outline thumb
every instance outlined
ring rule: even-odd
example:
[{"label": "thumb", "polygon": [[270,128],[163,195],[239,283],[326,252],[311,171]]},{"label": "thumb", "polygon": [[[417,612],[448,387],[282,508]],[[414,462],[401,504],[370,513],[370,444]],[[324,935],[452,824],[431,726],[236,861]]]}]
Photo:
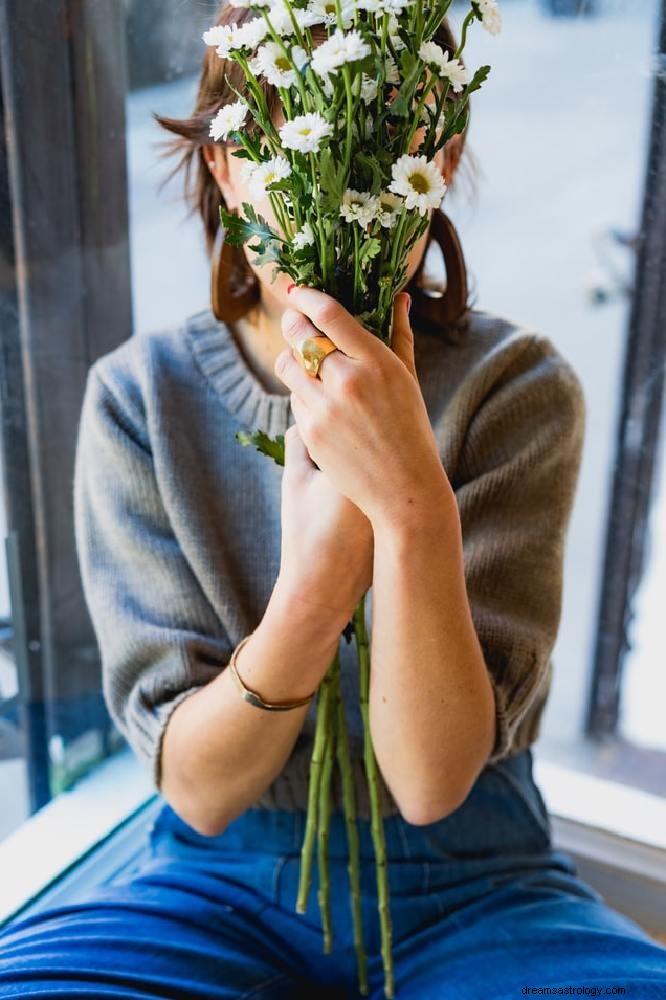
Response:
[{"label": "thumb", "polygon": [[284,435],[284,454],[285,472],[288,468],[292,474],[297,474],[312,470],[313,463],[306,446],[301,436],[296,422],[288,427]]},{"label": "thumb", "polygon": [[412,375],[418,380],[416,370],[414,358],[414,337],[408,314],[408,308],[411,298],[407,292],[401,292],[394,298],[393,311],[393,322],[391,344],[391,348],[404,364]]}]

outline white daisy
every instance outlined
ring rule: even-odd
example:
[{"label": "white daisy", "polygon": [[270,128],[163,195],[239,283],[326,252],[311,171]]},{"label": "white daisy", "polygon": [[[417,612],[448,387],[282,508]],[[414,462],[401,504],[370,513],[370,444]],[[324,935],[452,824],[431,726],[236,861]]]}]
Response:
[{"label": "white daisy", "polygon": [[357,221],[365,230],[376,216],[378,205],[378,200],[368,192],[360,192],[350,188],[344,192],[340,208],[340,215],[348,222]]},{"label": "white daisy", "polygon": [[216,140],[225,139],[231,131],[238,131],[245,121],[247,113],[249,109],[247,104],[243,101],[239,100],[234,103],[222,106],[210,123],[209,135]]},{"label": "white daisy", "polygon": [[248,189],[253,196],[258,197],[267,194],[266,185],[279,181],[289,176],[291,172],[291,165],[285,157],[277,155],[264,162],[255,165],[255,169],[248,174]]},{"label": "white daisy", "polygon": [[403,199],[397,195],[387,191],[382,191],[377,197],[378,201],[377,210],[377,217],[382,227],[389,228],[393,228],[398,220],[403,203]]},{"label": "white daisy", "polygon": [[441,48],[437,43],[430,41],[421,44],[418,53],[425,64],[439,76],[447,78],[451,81],[453,92],[461,92],[463,85],[469,83],[470,79],[467,68],[462,65],[459,59],[449,59],[449,53]]},{"label": "white daisy", "polygon": [[[289,87],[296,84],[297,76],[289,60],[285,55],[282,47],[274,41],[268,41],[258,49],[256,56],[248,64],[252,72],[257,76],[263,75],[270,84],[277,87]],[[307,63],[309,56],[302,47],[295,45],[290,50],[291,59],[299,71]]]},{"label": "white daisy", "polygon": [[360,60],[372,52],[370,45],[363,41],[361,33],[357,29],[353,29],[345,33],[344,39],[346,54],[345,62],[350,63]]},{"label": "white daisy", "polygon": [[210,46],[216,46],[217,55],[221,58],[228,58],[231,52],[246,48],[253,51],[266,36],[268,29],[263,17],[256,17],[240,25],[218,25],[204,32],[202,37],[205,43]]},{"label": "white daisy", "polygon": [[392,179],[388,190],[404,197],[406,208],[411,209],[416,208],[421,216],[425,215],[429,208],[438,208],[445,194],[447,187],[439,170],[433,160],[428,160],[424,155],[414,156],[404,153],[392,166]]},{"label": "white daisy", "polygon": [[294,249],[302,249],[306,246],[314,244],[315,239],[313,230],[309,222],[306,221],[301,228],[294,235],[291,242]]},{"label": "white daisy", "polygon": [[502,16],[497,4],[497,0],[477,0],[477,5],[481,14],[483,27],[492,35],[498,35],[502,28]]},{"label": "white daisy", "polygon": [[[289,7],[284,0],[272,0],[267,14],[276,33],[282,36],[292,35],[295,31]],[[294,17],[300,29],[321,23],[321,18],[317,13],[307,8],[300,8],[290,7]]]},{"label": "white daisy", "polygon": [[337,70],[341,65],[359,60],[370,54],[371,50],[370,46],[364,42],[359,31],[354,29],[345,33],[337,28],[334,33],[314,50],[311,63],[313,71],[321,76]]},{"label": "white daisy", "polygon": [[[332,24],[338,24],[337,17],[337,10],[335,0],[310,0],[306,8],[310,13],[315,14],[319,17],[319,23]],[[353,0],[340,0],[343,27],[348,28],[353,22],[355,7]]]},{"label": "white daisy", "polygon": [[323,139],[331,134],[333,130],[332,125],[328,123],[324,117],[317,112],[310,112],[298,116],[284,123],[279,130],[282,145],[286,148],[294,149],[304,153],[317,152]]},{"label": "white daisy", "polygon": [[246,22],[238,28],[236,33],[237,39],[240,39],[244,45],[253,50],[265,39],[268,33],[268,27],[263,17],[259,16]]}]

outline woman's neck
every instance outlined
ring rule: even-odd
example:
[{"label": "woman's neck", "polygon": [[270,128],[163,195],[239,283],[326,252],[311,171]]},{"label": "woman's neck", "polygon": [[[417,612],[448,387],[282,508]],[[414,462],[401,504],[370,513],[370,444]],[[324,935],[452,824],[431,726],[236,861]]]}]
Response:
[{"label": "woman's neck", "polygon": [[233,323],[228,325],[249,367],[268,392],[281,395],[288,395],[290,391],[274,372],[274,364],[277,357],[287,346],[287,342],[282,333],[281,326],[282,306],[262,295],[257,305],[246,314]]}]

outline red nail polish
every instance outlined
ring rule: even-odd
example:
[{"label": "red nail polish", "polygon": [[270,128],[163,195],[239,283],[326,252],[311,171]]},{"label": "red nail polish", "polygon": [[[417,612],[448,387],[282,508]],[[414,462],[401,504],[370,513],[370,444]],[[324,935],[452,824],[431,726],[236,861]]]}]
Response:
[{"label": "red nail polish", "polygon": [[291,282],[287,288],[287,293],[290,293],[293,288],[296,287],[296,283],[295,282]]}]

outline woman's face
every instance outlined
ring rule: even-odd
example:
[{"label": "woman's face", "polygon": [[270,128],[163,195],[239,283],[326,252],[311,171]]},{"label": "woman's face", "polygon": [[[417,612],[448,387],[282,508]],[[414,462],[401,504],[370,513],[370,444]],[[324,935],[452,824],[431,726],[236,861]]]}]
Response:
[{"label": "woman's face", "polygon": [[[226,147],[220,143],[210,144],[204,148],[207,163],[215,162],[211,169],[229,210],[236,208],[242,212],[242,202],[250,202],[259,215],[263,216],[274,230],[280,230],[267,194],[258,197],[250,193],[241,173],[242,165],[248,161],[230,154],[239,147],[227,141]],[[259,281],[262,300],[266,305],[270,299],[274,306],[288,307],[287,289],[291,281],[290,275],[280,271],[272,283],[273,264],[269,263],[257,266],[253,261],[255,254],[244,245],[243,249],[249,264]],[[460,135],[456,135],[447,144],[445,149],[438,150],[435,160],[448,186],[459,161]],[[406,263],[407,272],[405,284],[409,281],[417,269],[427,246],[429,234],[427,228],[408,255]],[[415,133],[409,151],[416,154],[424,135],[424,128],[419,128]],[[275,120],[276,129],[285,121],[280,113]],[[431,92],[428,96],[428,103],[434,103],[435,95]]]}]

